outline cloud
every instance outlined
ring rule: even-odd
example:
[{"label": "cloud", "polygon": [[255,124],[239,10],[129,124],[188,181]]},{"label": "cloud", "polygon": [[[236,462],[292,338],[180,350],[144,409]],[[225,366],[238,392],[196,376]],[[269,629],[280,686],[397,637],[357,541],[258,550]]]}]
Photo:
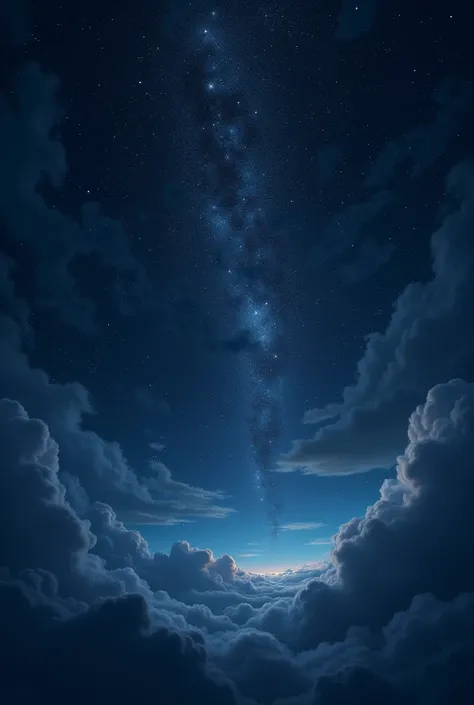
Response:
[{"label": "cloud", "polygon": [[85,612],[66,621],[60,621],[55,613],[50,611],[49,619],[42,613],[41,606],[31,602],[21,583],[2,587],[2,630],[8,634],[8,654],[2,664],[2,689],[9,702],[45,702],[58,705],[66,700],[73,705],[90,700],[92,692],[95,702],[124,704],[136,697],[143,703],[153,703],[157,689],[166,702],[181,703],[192,701],[197,693],[204,701],[222,705],[235,703],[232,687],[224,682],[218,683],[210,677],[202,643],[196,634],[181,634],[165,629],[151,631],[148,608],[144,598],[138,595],[129,595],[105,601]]},{"label": "cloud", "polygon": [[354,384],[344,389],[341,402],[330,403],[325,407],[306,412],[305,423],[318,423],[325,421],[326,425],[318,429],[312,439],[295,441],[290,452],[281,459],[281,470],[301,469],[305,472],[326,475],[365,472],[375,467],[393,466],[406,441],[406,419],[413,408],[423,400],[429,389],[439,381],[454,376],[473,378],[474,342],[470,321],[473,296],[474,252],[472,248],[471,233],[474,223],[474,166],[464,162],[452,171],[447,181],[447,193],[458,203],[431,238],[432,278],[428,281],[409,284],[396,301],[391,319],[385,331],[370,334],[364,354],[357,366],[357,377]]},{"label": "cloud", "polygon": [[21,328],[8,317],[0,317],[0,383],[3,394],[16,399],[35,416],[43,419],[61,447],[61,483],[67,487],[71,503],[79,513],[86,512],[94,500],[112,505],[120,519],[135,523],[177,524],[199,517],[224,518],[234,511],[225,504],[226,498],[222,492],[196,487],[174,480],[169,470],[161,463],[152,460],[141,476],[130,466],[119,444],[105,439],[83,426],[84,420],[95,412],[88,392],[84,386],[76,382],[61,384],[52,382],[44,371],[30,367],[27,357],[22,350]]},{"label": "cloud", "polygon": [[281,530],[286,531],[302,531],[314,529],[323,527],[325,525],[320,522],[295,522],[291,523],[285,524],[281,526]]},{"label": "cloud", "polygon": [[261,557],[261,553],[250,552],[248,553],[241,553],[237,556],[240,558],[248,558]]},{"label": "cloud", "polygon": [[[404,453],[398,459],[396,480],[383,482],[379,501],[368,508],[365,517],[353,519],[343,526],[333,539],[332,567],[322,582],[309,584],[299,596],[301,612],[301,637],[306,647],[323,641],[340,639],[352,625],[364,625],[374,628],[382,628],[399,610],[406,610],[416,595],[430,593],[441,600],[451,600],[462,592],[474,590],[474,573],[464,560],[471,542],[470,521],[471,502],[474,498],[474,485],[471,469],[474,446],[474,385],[458,379],[431,388],[426,399],[411,416],[408,431],[409,442]],[[441,567],[446,560],[450,569]],[[323,614],[332,614],[327,621]]]},{"label": "cloud", "polygon": [[80,704],[92,693],[101,702],[155,702],[158,693],[170,702],[200,701],[233,704],[329,705],[333,702],[408,702],[412,705],[442,705],[446,702],[464,702],[457,696],[470,688],[474,625],[474,574],[469,563],[472,533],[469,529],[474,490],[471,468],[474,449],[474,384],[454,380],[434,387],[410,417],[407,448],[398,461],[397,480],[383,483],[380,499],[362,517],[350,520],[335,536],[331,563],[317,570],[288,571],[280,576],[250,575],[239,569],[230,555],[215,559],[210,550],[193,549],[186,541],[175,544],[169,554],[152,554],[139,532],[127,529],[109,506],[95,502],[86,518],[80,518],[69,503],[67,487],[61,485],[58,446],[44,422],[30,418],[19,402],[0,402],[1,492],[0,530],[10,539],[0,546],[0,640],[5,654],[0,665],[0,694],[4,702],[70,702]]},{"label": "cloud", "polygon": [[246,626],[271,632],[298,654],[296,661],[315,681],[314,691],[302,700],[306,703],[357,702],[400,702],[441,704],[451,698],[455,700],[470,689],[469,663],[473,654],[472,637],[474,622],[474,574],[467,559],[472,541],[470,517],[474,491],[472,460],[474,448],[474,385],[458,379],[431,388],[426,399],[411,415],[408,430],[409,442],[397,465],[397,479],[383,483],[379,501],[367,509],[365,517],[352,519],[335,535],[331,566],[316,580],[310,580],[287,607],[275,603],[250,618]]},{"label": "cloud", "polygon": [[356,39],[369,32],[372,27],[376,17],[377,5],[377,0],[342,0],[341,8],[338,19],[338,26],[335,35],[337,39],[344,41],[348,41]]},{"label": "cloud", "polygon": [[471,84],[459,81],[445,80],[433,92],[432,99],[435,104],[435,112],[433,121],[411,129],[397,139],[387,143],[375,160],[365,182],[367,187],[373,189],[386,187],[396,174],[396,170],[401,168],[405,163],[411,170],[411,176],[416,177],[422,173],[444,154],[451,143],[457,136],[465,117],[472,110],[473,104],[474,91]]},{"label": "cloud", "polygon": [[34,306],[57,311],[64,322],[89,333],[97,332],[99,326],[94,304],[85,289],[85,281],[78,281],[70,266],[81,258],[92,256],[106,270],[114,269],[117,275],[114,302],[125,312],[155,298],[143,268],[134,257],[131,251],[129,238],[122,224],[104,215],[96,202],[83,203],[77,220],[65,214],[57,207],[49,204],[43,194],[45,189],[53,192],[63,187],[67,171],[66,153],[59,132],[65,114],[58,100],[59,82],[58,77],[43,72],[37,64],[32,63],[22,66],[15,78],[10,94],[0,93],[0,151],[2,155],[0,174],[0,217],[4,223],[6,236],[11,242],[21,243],[23,254],[22,266],[31,259],[31,276],[34,286]]},{"label": "cloud", "polygon": [[166,447],[164,443],[160,442],[150,442],[149,445],[150,448],[158,453],[164,451]]},{"label": "cloud", "polygon": [[[472,380],[472,263],[473,171],[464,164],[450,177],[449,188],[460,204],[433,237],[433,281],[410,287],[400,298],[386,333],[370,339],[357,384],[347,392],[342,403],[308,414],[308,421],[346,419],[352,409],[368,409],[366,435],[359,439],[361,452],[390,456],[400,446],[396,480],[383,483],[379,501],[341,527],[333,539],[331,563],[272,576],[245,573],[228,554],[216,558],[210,549],[196,549],[186,541],[175,543],[169,553],[153,553],[139,532],[128,529],[123,518],[131,516],[167,523],[223,511],[224,495],[176,482],[162,463],[152,463],[143,476],[131,469],[120,447],[87,430],[86,422],[94,410],[87,390],[80,383],[54,384],[43,371],[30,366],[21,344],[30,333],[27,303],[19,308],[11,278],[12,262],[0,262],[6,314],[0,318],[0,390],[11,398],[0,401],[0,533],[5,540],[0,541],[0,700],[4,703],[74,705],[92,701],[105,705],[206,702],[215,705],[322,705],[362,703],[433,705],[473,702],[474,571],[471,567],[474,435],[474,386],[459,379],[437,384],[453,371]],[[286,530],[313,529],[312,522],[293,522]],[[352,453],[341,437],[339,453]],[[387,432],[400,432],[400,444]],[[397,399],[387,412],[387,399]]]},{"label": "cloud", "polygon": [[310,546],[324,545],[328,545],[332,544],[332,538],[320,538],[322,539],[317,539],[311,540],[305,543],[305,545]]}]

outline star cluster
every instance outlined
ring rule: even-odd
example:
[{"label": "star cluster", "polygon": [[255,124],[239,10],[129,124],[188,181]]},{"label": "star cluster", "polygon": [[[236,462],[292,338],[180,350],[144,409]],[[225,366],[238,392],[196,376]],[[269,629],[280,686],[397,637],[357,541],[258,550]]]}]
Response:
[{"label": "star cluster", "polygon": [[270,469],[273,446],[281,431],[282,364],[284,355],[279,300],[279,277],[277,257],[277,243],[270,230],[264,184],[258,167],[260,138],[258,110],[249,108],[223,39],[216,12],[212,12],[208,24],[199,28],[197,45],[189,60],[186,88],[195,108],[195,123],[199,133],[200,156],[205,178],[206,220],[222,266],[222,282],[234,315],[235,336],[242,342],[249,361],[252,393],[249,427],[254,456],[257,465],[256,480],[267,496],[273,531],[278,532],[278,508],[275,496],[275,484]]}]

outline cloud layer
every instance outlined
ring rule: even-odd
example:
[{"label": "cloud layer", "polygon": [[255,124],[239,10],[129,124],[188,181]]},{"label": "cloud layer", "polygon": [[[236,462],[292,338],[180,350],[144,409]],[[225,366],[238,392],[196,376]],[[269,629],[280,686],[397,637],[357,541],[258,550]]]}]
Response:
[{"label": "cloud layer", "polygon": [[281,461],[281,470],[301,469],[306,473],[326,475],[364,472],[376,467],[391,467],[404,446],[406,437],[406,419],[413,408],[422,401],[430,388],[438,382],[458,375],[469,379],[473,378],[474,342],[472,326],[469,321],[473,297],[474,253],[471,234],[474,223],[474,166],[470,163],[464,163],[452,170],[447,180],[446,189],[455,205],[431,238],[432,277],[429,281],[410,283],[396,301],[390,321],[385,331],[370,334],[363,357],[358,361],[356,382],[343,390],[342,401],[306,412],[305,422],[309,424],[325,423],[310,440],[296,440],[292,449]]},{"label": "cloud layer", "polygon": [[[164,465],[154,460],[142,474],[131,467],[118,443],[105,439],[86,425],[95,409],[87,389],[77,381],[59,385],[31,363],[24,349],[33,336],[27,303],[18,297],[12,276],[15,264],[7,257],[0,259],[0,284],[4,313],[0,317],[0,477],[0,702],[12,705],[112,705],[147,704],[274,705],[466,705],[473,701],[474,591],[472,508],[474,501],[474,384],[472,362],[474,169],[465,163],[452,172],[447,185],[456,205],[432,238],[433,279],[409,286],[398,299],[387,330],[370,336],[354,385],[345,390],[342,401],[307,413],[307,423],[326,423],[311,441],[298,441],[281,469],[331,474],[366,471],[375,465],[396,465],[396,479],[383,482],[378,501],[342,526],[333,538],[330,564],[269,576],[242,571],[231,555],[215,556],[209,548],[194,548],[186,541],[175,543],[168,553],[153,553],[139,531],[128,528],[127,523],[185,524],[201,517],[224,519],[233,511],[225,494],[176,481]],[[64,150],[54,134],[60,118],[53,98],[57,82],[32,65],[20,73],[15,88],[16,103],[1,95],[0,149],[11,180],[3,177],[0,190],[0,213],[12,241],[26,243],[37,266],[33,285],[35,306],[56,312],[82,330],[96,331],[95,307],[81,292],[68,266],[78,254],[89,253],[133,276],[138,294],[146,283],[140,266],[134,261],[124,229],[89,203],[75,222],[47,204],[40,189],[45,180],[60,185],[66,170]],[[342,3],[338,32],[341,39],[352,39],[368,30],[373,22],[376,2],[361,3],[360,24],[354,24],[354,6]],[[287,523],[286,531],[310,531],[322,525],[316,521]],[[156,410],[157,399],[144,395],[141,405]],[[24,32],[23,21],[16,26],[20,39]]]},{"label": "cloud layer", "polygon": [[230,555],[215,558],[210,550],[194,550],[186,541],[174,545],[169,554],[153,554],[139,533],[126,528],[110,505],[95,500],[81,512],[74,508],[60,468],[61,450],[44,421],[31,417],[19,402],[6,399],[0,402],[1,480],[1,533],[9,539],[0,548],[0,636],[5,656],[0,667],[2,702],[83,702],[91,688],[100,703],[154,702],[161,697],[174,704],[195,700],[219,703],[304,703],[363,702],[423,703],[468,702],[474,627],[474,573],[468,564],[473,534],[469,529],[474,490],[472,459],[474,452],[474,385],[457,379],[434,387],[409,418],[407,449],[398,459],[397,478],[382,485],[379,500],[360,518],[351,519],[334,537],[331,564],[325,569],[266,576],[242,572]]}]

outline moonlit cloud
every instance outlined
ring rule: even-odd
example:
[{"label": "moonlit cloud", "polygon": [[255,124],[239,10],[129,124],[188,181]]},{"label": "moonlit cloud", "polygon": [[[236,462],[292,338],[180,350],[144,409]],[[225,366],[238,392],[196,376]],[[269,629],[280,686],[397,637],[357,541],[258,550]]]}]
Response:
[{"label": "moonlit cloud", "polygon": [[[455,380],[434,388],[410,417],[406,452],[399,458],[397,480],[383,483],[379,500],[361,517],[352,519],[335,534],[331,563],[306,564],[294,570],[280,570],[277,564],[257,565],[251,574],[241,569],[229,554],[216,558],[209,549],[194,549],[185,541],[174,544],[169,554],[152,553],[140,533],[126,528],[110,506],[96,501],[82,519],[68,501],[68,488],[61,483],[60,450],[45,422],[31,417],[17,401],[3,400],[0,404],[0,438],[3,456],[0,530],[9,540],[1,545],[0,608],[3,636],[8,642],[1,668],[2,686],[15,693],[19,669],[32,697],[60,705],[78,668],[77,702],[83,702],[92,688],[122,705],[130,700],[126,682],[143,700],[158,688],[172,702],[190,701],[197,693],[224,705],[237,705],[244,696],[262,704],[281,696],[293,698],[292,705],[333,702],[327,693],[367,695],[377,692],[385,703],[401,692],[406,700],[420,692],[440,692],[447,702],[451,683],[470,683],[474,608],[473,594],[474,576],[465,560],[472,542],[469,521],[474,494],[471,463],[474,451],[474,385]],[[441,571],[439,560],[451,550],[455,557],[448,571]],[[193,677],[194,696],[176,675],[184,672]],[[315,522],[294,522],[289,530],[314,528]],[[117,669],[121,669],[120,688],[115,686]],[[245,552],[249,561],[262,556]],[[144,660],[155,667],[143,670]],[[27,514],[27,524],[16,520]]]},{"label": "moonlit cloud", "polygon": [[[0,699],[7,705],[354,705],[466,705],[473,702],[474,618],[474,521],[474,345],[472,315],[474,296],[474,167],[464,163],[451,173],[446,186],[451,200],[431,241],[432,275],[402,291],[386,329],[369,337],[353,384],[345,388],[342,399],[307,412],[306,421],[316,425],[314,438],[296,443],[281,470],[333,475],[366,471],[378,463],[393,466],[372,504],[335,530],[318,521],[282,522],[266,461],[278,436],[281,405],[281,319],[273,278],[275,270],[262,202],[252,170],[254,111],[228,84],[225,68],[234,62],[215,20],[228,6],[210,12],[206,0],[170,2],[170,15],[188,20],[197,6],[208,13],[199,38],[207,52],[193,58],[192,89],[207,137],[201,149],[211,173],[207,194],[212,232],[225,260],[221,275],[231,275],[227,290],[235,295],[236,331],[220,347],[248,355],[254,386],[252,440],[277,530],[288,532],[279,543],[269,543],[247,505],[234,513],[233,500],[219,484],[207,487],[195,453],[183,482],[154,455],[164,449],[162,433],[146,434],[143,449],[128,429],[163,409],[161,394],[134,392],[151,388],[130,382],[130,407],[104,419],[100,394],[97,401],[85,385],[58,373],[56,379],[42,368],[41,337],[53,330],[53,313],[73,322],[81,354],[85,329],[92,333],[99,321],[94,301],[78,297],[73,262],[79,251],[115,267],[127,282],[143,282],[123,228],[97,210],[79,209],[78,222],[48,204],[48,188],[59,189],[66,202],[65,156],[50,98],[57,84],[36,68],[22,72],[20,62],[30,36],[23,0],[3,0],[0,15],[15,27],[17,83],[0,98],[0,223],[16,246],[28,242],[37,271],[31,279],[9,257],[0,257]],[[357,39],[371,28],[381,2],[360,0],[360,5],[342,1],[329,20],[342,40]],[[261,0],[258,8],[248,4],[257,19],[263,14],[272,45],[284,28],[285,42],[297,32],[276,0]],[[321,515],[321,487],[341,480],[306,477],[307,504],[288,516],[297,519]],[[284,546],[330,546],[327,560],[302,563],[283,552]],[[135,524],[151,524],[150,536],[173,536],[165,551],[155,551]],[[194,428],[178,427],[180,444],[191,445]],[[35,338],[38,307],[48,321]],[[373,247],[359,273],[378,261]],[[111,419],[126,428],[119,444]],[[234,559],[227,539],[241,551]],[[376,163],[379,179],[388,173]],[[247,3],[235,0],[241,14]],[[345,245],[355,244],[355,231]]]},{"label": "moonlit cloud", "polygon": [[306,423],[325,424],[317,430],[312,438],[295,440],[291,450],[281,458],[280,469],[284,472],[299,470],[308,474],[331,475],[345,475],[394,466],[406,442],[406,418],[439,380],[457,376],[473,379],[474,339],[469,319],[474,295],[474,255],[471,234],[474,223],[474,165],[466,161],[452,170],[446,181],[446,188],[452,199],[452,207],[431,237],[432,274],[427,282],[411,282],[396,300],[392,316],[385,330],[368,335],[365,350],[357,365],[357,375],[353,384],[344,388],[341,400],[308,411],[305,416]]}]

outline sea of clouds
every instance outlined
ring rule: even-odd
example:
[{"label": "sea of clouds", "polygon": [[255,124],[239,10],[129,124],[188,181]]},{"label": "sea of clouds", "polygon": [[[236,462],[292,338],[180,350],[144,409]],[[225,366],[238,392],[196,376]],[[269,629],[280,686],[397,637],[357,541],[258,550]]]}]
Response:
[{"label": "sea of clouds", "polygon": [[[354,385],[345,389],[342,403],[309,412],[309,421],[331,420],[310,441],[298,442],[282,463],[284,471],[300,467],[315,473],[361,472],[393,462],[398,452],[397,479],[383,482],[379,498],[362,517],[353,517],[333,536],[330,564],[316,571],[295,571],[271,576],[246,573],[230,555],[218,556],[184,542],[173,545],[169,554],[153,553],[140,533],[126,527],[131,524],[169,524],[207,517],[223,519],[232,511],[224,494],[176,481],[162,463],[151,464],[147,475],[138,475],[130,466],[119,444],[104,439],[87,423],[95,409],[87,389],[78,382],[57,382],[31,363],[26,351],[34,338],[28,304],[19,297],[14,284],[14,261],[0,257],[0,454],[0,702],[9,705],[109,705],[174,703],[309,705],[466,705],[474,700],[474,570],[472,564],[474,485],[474,412],[472,299],[473,295],[474,168],[466,162],[449,175],[446,188],[454,205],[444,212],[431,243],[433,271],[429,281],[410,284],[397,301],[387,329],[370,337]],[[30,64],[19,70],[14,88],[17,104],[0,95],[0,216],[14,242],[30,245],[39,260],[31,284],[35,304],[46,316],[53,310],[83,329],[96,329],[92,302],[80,297],[69,265],[76,255],[92,253],[135,279],[134,293],[149,292],[143,271],[130,252],[124,229],[87,203],[76,222],[46,202],[37,186],[46,176],[54,186],[62,184],[66,171],[65,153],[55,131],[59,119],[56,80]]]},{"label": "sea of clouds", "polygon": [[[474,573],[470,556],[472,542],[471,519],[474,488],[472,461],[474,450],[474,385],[456,379],[433,388],[409,418],[407,450],[398,459],[396,480],[383,482],[378,502],[368,508],[364,517],[353,518],[334,535],[330,566],[318,572],[300,571],[268,576],[241,571],[230,554],[216,558],[211,551],[192,548],[186,541],[173,545],[169,554],[152,553],[139,532],[128,530],[109,503],[94,500],[76,510],[81,478],[61,469],[62,452],[47,423],[10,398],[0,402],[1,491],[0,496],[1,634],[0,689],[4,703],[143,703],[154,702],[343,703],[464,703],[472,690],[471,663],[474,652]],[[76,452],[80,457],[87,442],[77,430]]]}]

